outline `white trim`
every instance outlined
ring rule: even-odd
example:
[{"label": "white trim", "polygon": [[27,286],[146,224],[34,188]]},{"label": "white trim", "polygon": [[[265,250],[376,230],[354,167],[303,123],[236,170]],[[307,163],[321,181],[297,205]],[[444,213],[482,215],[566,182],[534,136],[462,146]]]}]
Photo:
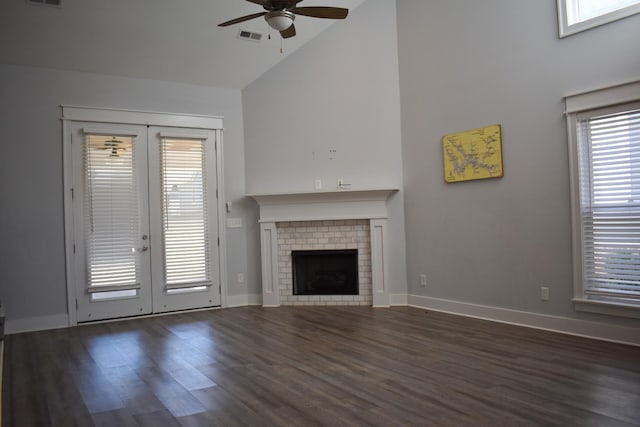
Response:
[{"label": "white trim", "polygon": [[[640,346],[640,328],[612,325],[594,322],[493,307],[416,295],[390,294],[391,305],[398,306],[402,305],[469,317],[543,330],[636,346]],[[11,320],[7,321],[5,334],[12,334],[69,327],[68,317],[66,314]],[[228,308],[262,304],[262,296],[258,294],[228,295]],[[161,313],[134,317],[139,318],[154,317],[173,313]],[[216,310],[215,307],[175,312]],[[125,319],[113,319],[87,324],[129,320]]]},{"label": "white trim", "polygon": [[106,129],[86,127],[82,129],[83,134],[98,135],[107,135],[112,136],[110,135],[127,136],[136,137],[140,134],[137,132],[132,130],[116,129]]},{"label": "white trim", "polygon": [[580,194],[580,184],[579,180],[580,172],[577,127],[579,117],[583,115],[604,113],[608,108],[619,108],[623,105],[631,104],[640,100],[640,80],[614,85],[571,95],[565,97],[566,109],[567,138],[569,158],[572,231],[572,252],[573,258],[572,267],[573,271],[574,305],[575,310],[614,316],[640,318],[640,307],[633,308],[627,305],[612,302],[606,303],[586,299],[584,289],[583,266],[582,252],[583,238],[582,233],[583,227]]},{"label": "white trim", "polygon": [[262,305],[262,294],[243,294],[241,295],[232,295],[228,296],[228,308],[250,306],[257,306]]},{"label": "white trim", "polygon": [[590,19],[572,24],[568,24],[568,15],[567,2],[569,1],[576,2],[576,0],[557,0],[559,36],[561,38],[599,26],[612,22],[640,13],[640,4],[631,5]]},{"label": "white trim", "polygon": [[577,134],[575,114],[570,114],[566,116],[567,120],[568,144],[570,175],[571,223],[572,268],[573,286],[573,295],[582,297],[584,292],[583,279],[582,250],[582,238],[583,220],[580,207],[580,192],[579,167],[579,152],[577,144]]},{"label": "white trim", "polygon": [[404,306],[408,305],[408,295],[406,294],[390,294],[389,296],[390,302],[390,306]]},{"label": "white trim", "polygon": [[386,219],[370,219],[370,234],[372,287],[373,307],[389,307],[389,257],[387,231],[388,228]]},{"label": "white trim", "polygon": [[277,245],[277,230],[275,222],[262,222],[260,225],[261,259],[262,289],[262,301],[264,306],[272,307],[276,307],[280,305],[279,285],[279,273],[278,269],[279,263]]},{"label": "white trim", "polygon": [[387,219],[386,199],[398,189],[359,189],[357,190],[322,191],[316,192],[299,192],[268,194],[252,194],[246,195],[256,200],[260,208],[260,223],[268,223],[298,221],[310,221],[360,219]]},{"label": "white trim", "polygon": [[65,266],[67,300],[68,326],[77,326],[76,294],[74,276],[75,269],[74,268],[75,243],[74,230],[74,213],[72,196],[73,190],[73,166],[71,144],[72,135],[70,122],[66,120],[62,120],[63,158],[63,187],[64,221]]},{"label": "white trim", "polygon": [[190,139],[203,140],[205,141],[209,139],[209,135],[205,134],[192,134],[188,133],[168,132],[159,132],[160,139]]},{"label": "white trim", "polygon": [[225,196],[223,150],[223,134],[222,127],[215,131],[215,138],[216,142],[215,146],[216,158],[217,187],[218,231],[218,236],[220,243],[218,248],[219,256],[220,282],[220,301],[222,309],[227,307],[228,288],[227,279],[226,229],[225,224],[226,212],[224,204]]},{"label": "white trim", "polygon": [[618,303],[582,298],[573,298],[574,309],[577,311],[587,312],[601,314],[640,319],[640,307],[637,305],[629,305]]},{"label": "white trim", "polygon": [[179,127],[193,129],[204,129],[214,131],[216,143],[215,149],[216,153],[217,187],[218,193],[217,205],[218,213],[218,235],[220,242],[218,249],[219,256],[220,300],[221,307],[227,307],[227,301],[226,242],[225,234],[224,213],[223,146],[223,121],[222,117],[117,109],[61,105],[62,113],[63,167],[63,190],[65,241],[65,258],[67,293],[67,305],[66,326],[77,326],[76,291],[74,272],[74,248],[75,240],[74,231],[72,191],[73,187],[73,177],[71,141],[71,122],[111,123],[171,127]]},{"label": "white trim", "polygon": [[223,118],[221,117],[163,112],[156,112],[132,110],[78,106],[61,105],[62,111],[62,120],[92,122],[115,123],[171,127],[195,128],[206,129],[223,129]]},{"label": "white trim", "polygon": [[27,332],[39,331],[52,329],[65,328],[69,327],[69,316],[66,314],[56,314],[58,315],[53,315],[37,317],[33,317],[9,320],[6,321],[5,335]]},{"label": "white trim", "polygon": [[408,306],[469,317],[543,330],[612,342],[640,346],[640,327],[632,327],[613,325],[595,322],[514,310],[429,297],[414,295],[408,295]]},{"label": "white trim", "polygon": [[254,194],[248,195],[257,201],[259,208],[263,307],[276,307],[280,305],[280,280],[276,222],[368,219],[370,227],[372,278],[372,301],[374,307],[389,307],[389,259],[391,255],[388,248],[387,226],[387,200],[390,195],[399,190],[376,188],[334,191],[300,192],[269,194]]},{"label": "white trim", "polygon": [[590,90],[565,96],[565,113],[568,114],[595,109],[637,101],[640,97],[640,80],[617,84]]}]

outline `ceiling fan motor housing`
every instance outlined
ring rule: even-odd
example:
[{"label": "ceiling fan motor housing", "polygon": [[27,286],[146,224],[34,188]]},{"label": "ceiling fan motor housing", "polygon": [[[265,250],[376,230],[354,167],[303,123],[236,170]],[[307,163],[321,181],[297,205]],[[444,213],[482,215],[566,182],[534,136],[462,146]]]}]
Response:
[{"label": "ceiling fan motor housing", "polygon": [[275,10],[271,11],[265,15],[265,19],[270,27],[277,31],[282,31],[288,29],[292,25],[295,18],[295,14],[286,10]]}]

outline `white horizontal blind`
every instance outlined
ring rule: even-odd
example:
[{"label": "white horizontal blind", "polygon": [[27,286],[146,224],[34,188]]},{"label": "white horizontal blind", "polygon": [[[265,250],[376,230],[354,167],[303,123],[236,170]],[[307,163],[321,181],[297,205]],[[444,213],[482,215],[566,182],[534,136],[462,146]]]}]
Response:
[{"label": "white horizontal blind", "polygon": [[183,288],[197,288],[210,285],[209,256],[208,204],[206,188],[205,149],[206,140],[164,137],[161,140],[161,167],[162,203],[163,213],[162,217],[164,252],[165,281],[167,290]]},{"label": "white horizontal blind", "polygon": [[585,284],[585,294],[606,299],[640,299],[640,109],[616,114],[578,120],[578,139],[580,146],[580,177],[583,247],[583,273]]},{"label": "white horizontal blind", "polygon": [[125,288],[129,289],[139,287],[139,257],[135,250],[139,232],[139,219],[138,196],[135,169],[135,147],[132,136],[108,136],[87,134],[85,138],[84,155],[85,186],[84,193],[85,233],[88,285],[90,292]]}]

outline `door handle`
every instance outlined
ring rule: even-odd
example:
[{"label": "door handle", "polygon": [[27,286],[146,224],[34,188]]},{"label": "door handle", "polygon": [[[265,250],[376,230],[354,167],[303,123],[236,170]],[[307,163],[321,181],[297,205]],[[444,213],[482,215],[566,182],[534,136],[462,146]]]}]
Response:
[{"label": "door handle", "polygon": [[144,252],[148,250],[150,248],[146,245],[144,245],[140,248],[138,248],[139,253],[140,252]]}]

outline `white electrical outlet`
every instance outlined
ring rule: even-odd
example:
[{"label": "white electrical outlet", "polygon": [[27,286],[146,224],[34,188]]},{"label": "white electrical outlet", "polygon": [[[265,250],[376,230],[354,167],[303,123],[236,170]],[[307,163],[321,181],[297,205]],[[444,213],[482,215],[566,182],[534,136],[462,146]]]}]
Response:
[{"label": "white electrical outlet", "polygon": [[244,275],[243,273],[238,273],[237,276],[237,282],[240,283],[244,283],[245,280]]},{"label": "white electrical outlet", "polygon": [[543,301],[548,301],[550,297],[550,294],[549,287],[543,286],[541,287],[540,288],[540,299]]},{"label": "white electrical outlet", "polygon": [[316,179],[315,182],[315,189],[317,190],[321,190],[322,188],[322,181],[320,179]]},{"label": "white electrical outlet", "polygon": [[426,287],[427,285],[427,279],[426,274],[420,274],[419,276],[420,284],[421,286]]}]

